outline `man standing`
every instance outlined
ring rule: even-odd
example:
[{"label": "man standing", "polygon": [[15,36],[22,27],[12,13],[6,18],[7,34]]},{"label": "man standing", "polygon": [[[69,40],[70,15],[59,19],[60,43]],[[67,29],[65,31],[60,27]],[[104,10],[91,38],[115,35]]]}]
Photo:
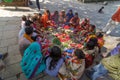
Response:
[{"label": "man standing", "polygon": [[120,5],[117,10],[112,16],[108,23],[107,24],[103,29],[102,31],[109,35],[114,28],[118,25],[120,24]]}]

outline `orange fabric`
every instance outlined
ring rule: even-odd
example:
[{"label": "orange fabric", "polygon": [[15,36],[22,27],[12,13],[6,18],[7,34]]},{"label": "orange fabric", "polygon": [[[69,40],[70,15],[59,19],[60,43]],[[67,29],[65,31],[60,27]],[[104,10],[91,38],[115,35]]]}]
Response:
[{"label": "orange fabric", "polygon": [[98,38],[98,44],[100,48],[103,47],[104,43],[104,39],[102,38]]},{"label": "orange fabric", "polygon": [[46,13],[45,12],[42,16],[42,22],[44,27],[46,28],[47,26],[48,18],[48,14]]},{"label": "orange fabric", "polygon": [[112,19],[113,21],[120,22],[120,6],[119,6],[116,12],[113,14]]},{"label": "orange fabric", "polygon": [[34,41],[30,38],[32,37],[30,37],[26,34],[24,34],[23,37],[24,37],[30,41],[31,42],[32,42]]}]

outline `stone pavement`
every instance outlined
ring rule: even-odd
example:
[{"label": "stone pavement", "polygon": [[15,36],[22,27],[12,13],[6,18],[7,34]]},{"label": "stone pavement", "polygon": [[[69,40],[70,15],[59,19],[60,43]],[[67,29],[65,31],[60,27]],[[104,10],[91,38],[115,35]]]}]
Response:
[{"label": "stone pavement", "polygon": [[[5,53],[3,52],[8,52],[9,54],[7,58],[5,60],[6,67],[4,71],[0,73],[0,77],[1,76],[6,80],[17,80],[15,76],[18,72],[21,72],[21,69],[19,63],[21,59],[21,57],[18,48],[18,33],[20,29],[20,16],[29,14],[30,13],[38,12],[37,11],[35,7],[35,3],[34,0],[33,1],[34,5],[30,8],[26,7],[18,7],[18,10],[14,10],[14,8],[12,7],[0,7],[0,52]],[[79,12],[79,16],[82,18],[86,17],[90,18],[91,22],[97,26],[97,28],[102,29],[105,25],[109,19],[110,17],[114,12],[119,5],[120,1],[114,2],[114,3],[112,2],[107,5],[104,10],[104,14],[98,14],[97,11],[102,5],[102,3],[98,3],[98,4],[93,3],[87,4],[81,3],[75,0],[42,0],[41,2],[40,0],[42,11],[46,8],[53,12],[55,10],[63,10],[73,9],[76,13],[76,11]],[[106,36],[105,39],[105,46],[108,50],[109,51],[116,46],[116,44],[120,41],[116,41],[116,39],[120,37],[120,24],[119,27],[114,30],[111,35],[112,36]],[[57,80],[59,79],[48,76],[45,76],[45,77],[38,79],[41,80]],[[27,80],[23,74],[21,76],[21,80]],[[82,79],[80,80],[89,80],[86,78]]]}]

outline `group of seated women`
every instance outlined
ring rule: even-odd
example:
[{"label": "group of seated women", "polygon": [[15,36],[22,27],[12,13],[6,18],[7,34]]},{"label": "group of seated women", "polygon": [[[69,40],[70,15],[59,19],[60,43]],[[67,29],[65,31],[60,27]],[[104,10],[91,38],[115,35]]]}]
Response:
[{"label": "group of seated women", "polygon": [[[45,73],[49,75],[50,76],[57,77],[61,80],[79,80],[87,68],[91,67],[95,61],[95,59],[100,52],[104,44],[103,34],[99,32],[97,34],[95,25],[90,24],[90,20],[86,18],[82,21],[81,22],[77,12],[74,15],[72,10],[69,10],[67,14],[63,10],[59,13],[58,11],[55,11],[52,15],[49,10],[46,10],[43,14],[37,13],[33,15],[25,16],[22,17],[21,25],[21,29],[19,33],[19,48],[22,58],[20,64],[23,72],[29,80],[33,78],[41,73]],[[120,73],[119,75],[120,70],[119,63],[120,57],[119,52],[120,54],[120,47],[115,53],[115,55],[110,56],[112,57],[105,58],[96,66],[90,71],[87,71],[89,76],[91,80],[98,80],[96,79],[110,72],[110,73],[114,79],[119,80],[120,80]],[[60,27],[65,30],[68,25],[67,29],[69,29],[73,30],[74,39],[79,41],[78,42],[83,45],[83,48],[69,48],[65,50],[61,50],[61,47],[57,45],[53,45],[49,38],[48,39],[49,34],[53,34],[48,31],[48,28],[54,28],[54,30],[58,29]],[[114,52],[115,48],[114,50],[111,52]]]}]

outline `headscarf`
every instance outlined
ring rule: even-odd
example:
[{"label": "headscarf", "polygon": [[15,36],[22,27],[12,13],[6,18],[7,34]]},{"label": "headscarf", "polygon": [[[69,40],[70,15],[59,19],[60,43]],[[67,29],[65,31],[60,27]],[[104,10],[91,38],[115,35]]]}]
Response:
[{"label": "headscarf", "polygon": [[69,12],[73,10],[70,9],[66,15],[67,19],[66,21],[69,22],[70,21],[72,17],[74,17],[73,13],[70,14]]},{"label": "headscarf", "polygon": [[39,44],[40,43],[34,42],[25,50],[21,63],[20,64],[22,68],[23,73],[25,74],[28,79],[30,79],[37,75],[39,75],[45,68],[45,64],[43,60],[43,57],[41,52],[41,48]]}]

